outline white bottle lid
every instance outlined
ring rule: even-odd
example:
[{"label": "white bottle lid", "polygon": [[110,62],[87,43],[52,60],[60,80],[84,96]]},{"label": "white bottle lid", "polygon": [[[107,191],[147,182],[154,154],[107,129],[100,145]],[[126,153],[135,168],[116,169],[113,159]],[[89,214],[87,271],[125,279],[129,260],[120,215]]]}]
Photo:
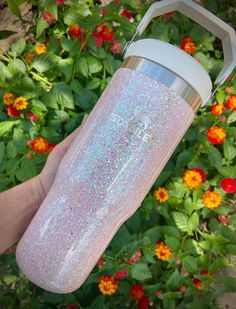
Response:
[{"label": "white bottle lid", "polygon": [[212,87],[212,83],[209,75],[200,63],[194,58],[190,55],[183,51],[179,48],[166,42],[155,39],[143,39],[132,43],[127,50],[124,56],[124,59],[129,58],[127,57],[135,56],[147,59],[159,64],[165,67],[173,72],[184,80],[198,93],[202,100],[201,106],[205,105],[211,95]]}]

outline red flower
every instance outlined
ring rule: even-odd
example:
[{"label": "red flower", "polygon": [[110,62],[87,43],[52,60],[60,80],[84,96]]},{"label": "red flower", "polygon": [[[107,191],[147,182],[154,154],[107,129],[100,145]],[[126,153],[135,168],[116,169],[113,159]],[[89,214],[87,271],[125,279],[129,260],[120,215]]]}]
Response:
[{"label": "red flower", "polygon": [[226,137],[226,133],[225,130],[218,126],[213,126],[209,128],[206,134],[208,141],[213,144],[220,144],[224,141]]},{"label": "red flower", "polygon": [[109,14],[109,9],[107,8],[102,8],[101,12],[103,16],[105,16]]},{"label": "red flower", "polygon": [[226,107],[229,109],[233,110],[234,112],[236,109],[236,95],[231,95],[233,96],[230,96],[226,103]]},{"label": "red flower", "polygon": [[27,115],[27,119],[31,120],[36,123],[38,120],[38,116],[36,115],[32,112],[28,112]]},{"label": "red flower", "polygon": [[66,0],[55,0],[57,6],[58,5],[63,5],[65,1]]},{"label": "red flower", "polygon": [[162,291],[161,290],[157,290],[155,293],[156,296],[159,297],[162,295]]},{"label": "red flower", "polygon": [[19,117],[20,115],[20,111],[16,109],[13,105],[9,105],[7,108],[7,110],[8,116],[13,117]]},{"label": "red flower", "polygon": [[202,283],[202,282],[199,278],[195,278],[193,279],[193,283],[195,287],[195,288],[201,290],[205,288],[205,287]]},{"label": "red flower", "polygon": [[103,265],[104,267],[105,262],[104,259],[100,258],[97,263],[97,265],[100,269]]},{"label": "red flower", "polygon": [[115,278],[119,280],[120,280],[127,275],[128,271],[126,270],[120,270],[122,271],[118,271],[115,275]]},{"label": "red flower", "polygon": [[217,215],[217,218],[218,222],[219,222],[224,225],[227,225],[230,221],[230,219],[228,215]]},{"label": "red flower", "polygon": [[67,309],[77,309],[77,306],[74,304],[69,304],[68,306],[67,304]]},{"label": "red flower", "polygon": [[81,34],[81,29],[79,24],[72,24],[74,25],[70,25],[68,31],[69,34],[72,39],[79,39]]},{"label": "red flower", "polygon": [[211,273],[206,269],[203,270],[199,273],[202,275],[208,275],[212,278],[215,278],[215,275],[212,273]]},{"label": "red flower", "polygon": [[173,12],[169,12],[165,14],[164,13],[164,18],[166,21],[170,21],[168,20],[172,19],[174,13]]},{"label": "red flower", "polygon": [[133,16],[133,13],[130,11],[126,9],[122,8],[120,12],[120,15],[126,18],[130,21],[132,22],[134,20]]},{"label": "red flower", "polygon": [[107,26],[103,23],[101,23],[97,25],[96,30],[93,34],[94,39],[97,46],[100,47],[102,46],[103,41],[106,42],[113,42],[114,38],[114,33],[112,29]]},{"label": "red flower", "polygon": [[51,151],[55,146],[57,144],[49,144],[47,140],[45,138],[41,137],[35,137],[31,142],[30,140],[29,145],[33,151],[42,153],[46,153]]},{"label": "red flower", "polygon": [[183,286],[180,286],[179,291],[182,293],[184,293],[186,290],[187,289],[185,285],[181,285]]},{"label": "red flower", "polygon": [[201,175],[203,183],[206,179],[206,174],[204,170],[200,168],[193,168],[192,170],[197,172]]},{"label": "red flower", "polygon": [[232,178],[226,178],[222,180],[220,184],[221,187],[225,192],[230,193],[234,193],[236,190],[236,180]]},{"label": "red flower", "polygon": [[180,45],[181,45],[181,49],[182,49],[186,52],[190,54],[192,54],[196,52],[196,45],[194,41],[190,38],[188,37],[184,37],[186,38],[183,38]]},{"label": "red flower", "polygon": [[119,41],[115,39],[111,42],[110,47],[110,51],[114,54],[120,54],[122,49],[121,50],[121,45]]},{"label": "red flower", "polygon": [[42,16],[44,21],[50,25],[54,25],[52,24],[56,23],[56,20],[52,13],[47,10],[44,11]]},{"label": "red flower", "polygon": [[140,298],[142,299],[139,299],[138,303],[138,307],[141,309],[147,309],[149,306],[149,298],[145,295],[144,295]]},{"label": "red flower", "polygon": [[140,284],[134,284],[131,286],[130,293],[131,297],[135,299],[136,300],[141,299],[144,294],[144,290],[142,285]]}]

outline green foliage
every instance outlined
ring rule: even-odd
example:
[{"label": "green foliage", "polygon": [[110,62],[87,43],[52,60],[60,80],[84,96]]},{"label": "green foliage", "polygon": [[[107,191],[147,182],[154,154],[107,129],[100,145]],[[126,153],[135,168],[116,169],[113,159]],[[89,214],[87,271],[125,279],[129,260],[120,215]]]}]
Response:
[{"label": "green foliage", "polygon": [[[235,193],[227,193],[221,187],[221,180],[229,177],[236,178],[236,112],[226,107],[222,115],[213,115],[209,105],[198,112],[193,123],[147,195],[138,211],[121,226],[102,256],[105,263],[101,268],[97,264],[82,286],[76,292],[66,295],[46,292],[32,284],[19,270],[16,264],[14,255],[9,251],[1,255],[0,262],[1,308],[43,309],[54,308],[64,308],[69,304],[76,304],[77,308],[92,309],[137,308],[137,303],[130,297],[130,289],[133,283],[143,284],[145,294],[153,304],[153,308],[217,308],[216,298],[224,292],[235,292],[235,278],[219,275],[227,265],[227,255],[236,256],[236,242],[235,238],[236,226]],[[68,0],[62,5],[57,5],[55,0],[32,1],[36,10],[35,19],[36,25],[30,30],[35,40],[20,39],[13,43],[10,50],[5,54],[0,54],[0,172],[0,191],[5,190],[29,179],[41,172],[47,158],[47,154],[33,151],[28,142],[39,136],[46,138],[49,143],[58,143],[81,124],[84,114],[90,113],[114,73],[122,64],[121,48],[118,53],[112,53],[110,42],[103,42],[101,47],[96,45],[93,35],[99,22],[103,22],[113,30],[115,39],[120,42],[122,49],[132,37],[139,21],[150,5],[144,1],[132,0],[112,1],[104,7],[98,6],[98,1]],[[193,55],[205,68],[214,80],[223,65],[222,51],[218,39],[199,26],[177,12],[170,19],[166,16],[153,20],[143,36],[164,40],[180,47],[181,40],[185,37],[191,37],[196,45],[196,51]],[[125,277],[119,280],[117,292],[111,296],[105,296],[100,293],[97,283],[100,276],[106,274],[113,276],[119,271],[124,269],[128,271]],[[233,22],[236,13],[229,8],[234,2],[205,0],[206,7],[228,22]],[[8,114],[3,96],[10,91],[16,97],[23,96],[29,104],[26,109],[20,111],[20,116],[14,117]],[[234,72],[230,79],[220,86],[211,104],[221,103],[225,106],[229,97],[236,94],[236,76]],[[200,167],[206,174],[206,178],[197,189],[190,189],[183,181],[184,171]],[[226,139],[220,144],[213,144],[207,139],[206,132],[211,126],[220,126],[226,131]],[[223,200],[220,206],[213,209],[207,208],[202,198],[205,193],[213,190],[219,193]],[[173,254],[165,261],[157,257],[156,249],[161,240]],[[78,23],[86,35],[85,41],[79,37],[75,39],[69,33],[69,27]],[[167,190],[169,197],[163,204],[153,194],[161,186]],[[20,17],[19,5],[24,1],[9,1],[8,4],[14,13]],[[133,17],[133,23],[119,14],[121,7],[131,10]],[[49,11],[55,19],[50,26],[42,17],[45,11]],[[194,285],[194,278],[200,279],[204,288],[200,290]],[[0,39],[11,33],[0,31]],[[108,15],[101,16],[103,8],[108,9]],[[33,121],[29,116],[31,111],[38,121]],[[201,270],[208,270],[209,274],[203,274]]]}]

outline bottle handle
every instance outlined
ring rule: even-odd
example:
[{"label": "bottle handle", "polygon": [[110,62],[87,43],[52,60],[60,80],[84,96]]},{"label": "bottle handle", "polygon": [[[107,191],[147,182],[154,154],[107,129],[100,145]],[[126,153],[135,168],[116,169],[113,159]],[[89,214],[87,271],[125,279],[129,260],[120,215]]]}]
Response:
[{"label": "bottle handle", "polygon": [[171,11],[177,11],[183,14],[199,24],[215,35],[217,37],[221,39],[223,48],[224,58],[224,66],[213,84],[219,85],[225,82],[228,77],[236,66],[236,35],[234,29],[206,9],[190,0],[163,0],[156,3],[152,4],[148,10],[143,17],[137,28],[137,30],[134,36],[135,37],[136,35],[140,36],[153,18],[162,15]]}]

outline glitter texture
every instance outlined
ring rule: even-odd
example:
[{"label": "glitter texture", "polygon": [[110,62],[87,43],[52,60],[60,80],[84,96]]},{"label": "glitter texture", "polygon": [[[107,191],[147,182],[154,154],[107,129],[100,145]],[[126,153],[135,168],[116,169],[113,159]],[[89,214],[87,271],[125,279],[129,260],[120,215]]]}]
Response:
[{"label": "glitter texture", "polygon": [[99,100],[73,143],[60,164],[53,186],[41,206],[19,243],[16,252],[18,265],[26,276],[37,285],[47,290],[59,293],[69,293],[80,287],[86,279],[122,223],[128,219],[138,208],[180,141],[193,120],[194,113],[190,106],[180,97],[178,97],[167,87],[145,75],[126,68],[121,68],[117,72]]}]

